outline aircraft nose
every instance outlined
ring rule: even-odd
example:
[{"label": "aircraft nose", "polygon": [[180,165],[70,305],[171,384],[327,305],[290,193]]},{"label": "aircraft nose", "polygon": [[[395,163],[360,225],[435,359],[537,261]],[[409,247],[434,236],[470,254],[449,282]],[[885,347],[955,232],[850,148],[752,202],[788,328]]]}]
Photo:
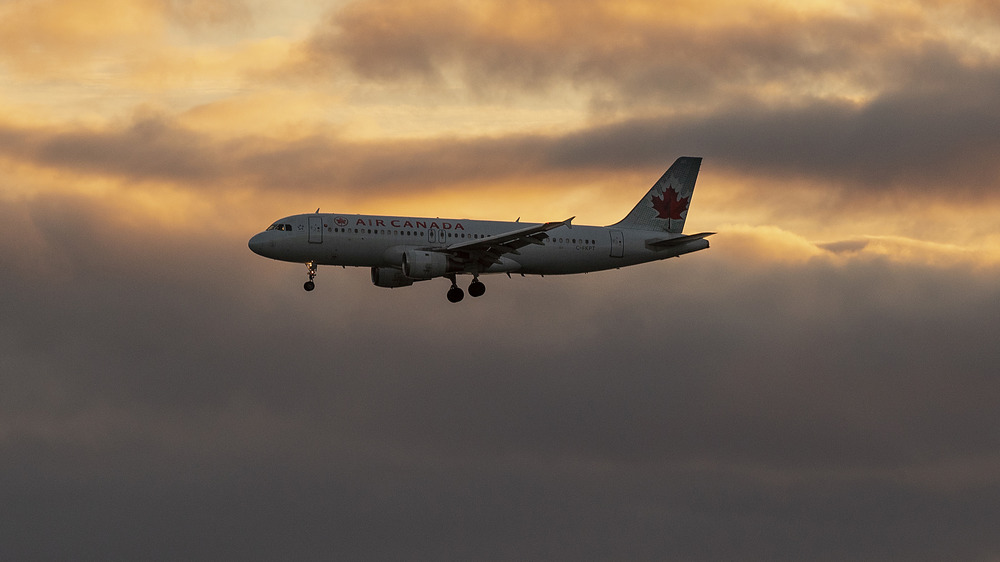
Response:
[{"label": "aircraft nose", "polygon": [[259,233],[250,238],[248,245],[250,250],[259,255],[263,255],[264,241],[264,237],[263,233]]}]

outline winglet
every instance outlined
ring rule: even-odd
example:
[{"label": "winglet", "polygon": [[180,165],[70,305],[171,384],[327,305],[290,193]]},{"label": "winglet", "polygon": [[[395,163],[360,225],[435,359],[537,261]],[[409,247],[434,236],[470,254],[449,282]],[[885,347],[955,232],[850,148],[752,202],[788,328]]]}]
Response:
[{"label": "winglet", "polygon": [[572,222],[575,218],[575,215],[563,221],[559,221],[547,222],[543,224],[542,232],[554,229],[563,226],[572,227]]}]

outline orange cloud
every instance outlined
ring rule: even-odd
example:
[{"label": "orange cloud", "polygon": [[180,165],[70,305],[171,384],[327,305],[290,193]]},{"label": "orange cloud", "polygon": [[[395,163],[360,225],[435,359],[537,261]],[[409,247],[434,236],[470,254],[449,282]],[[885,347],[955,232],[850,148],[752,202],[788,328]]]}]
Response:
[{"label": "orange cloud", "polygon": [[[138,207],[162,197],[170,208],[263,200],[299,207],[334,204],[375,212],[435,212],[545,220],[575,213],[588,223],[613,223],[677,154],[705,155],[706,163],[690,224],[694,229],[721,230],[719,225],[748,225],[737,244],[771,259],[806,259],[834,254],[812,241],[866,240],[859,252],[842,251],[838,257],[921,254],[891,237],[979,249],[997,244],[994,193],[1000,115],[993,102],[1000,66],[980,45],[989,35],[978,27],[966,39],[955,33],[971,12],[989,18],[977,2],[961,4],[956,12],[932,1],[885,6],[820,2],[759,5],[729,2],[683,2],[665,10],[659,2],[433,2],[420,6],[381,1],[349,3],[320,22],[303,21],[296,33],[268,36],[268,22],[252,13],[253,3],[149,0],[131,3],[34,0],[0,6],[0,65],[14,80],[0,89],[0,109],[12,116],[0,123],[0,162],[19,179],[15,193],[64,189],[105,196],[128,194]],[[236,23],[215,37],[199,36],[198,26]],[[59,76],[57,89],[30,77]]]},{"label": "orange cloud", "polygon": [[52,73],[80,73],[79,66],[84,61],[99,65],[101,61],[92,59],[111,48],[135,48],[159,37],[165,31],[158,0],[125,1],[121,0],[28,0],[23,2],[5,2],[0,7],[0,61],[20,72],[32,75],[44,75]]},{"label": "orange cloud", "polygon": [[[906,77],[899,74],[910,66],[899,62],[920,53],[930,41],[950,42],[958,52],[972,48],[976,38],[943,32],[939,13],[923,5],[846,5],[835,2],[779,2],[763,6],[725,1],[672,3],[668,10],[659,2],[589,2],[585,4],[561,2],[458,2],[439,0],[416,7],[388,1],[355,2],[338,11],[316,31],[306,50],[312,73],[331,67],[348,68],[361,77],[378,82],[403,82],[440,89],[454,88],[457,83],[478,96],[544,94],[566,82],[588,93],[596,103],[647,103],[667,99],[676,107],[707,106],[739,95],[783,104],[816,96],[856,100],[866,99]],[[958,19],[949,29],[965,29],[964,20]]]}]

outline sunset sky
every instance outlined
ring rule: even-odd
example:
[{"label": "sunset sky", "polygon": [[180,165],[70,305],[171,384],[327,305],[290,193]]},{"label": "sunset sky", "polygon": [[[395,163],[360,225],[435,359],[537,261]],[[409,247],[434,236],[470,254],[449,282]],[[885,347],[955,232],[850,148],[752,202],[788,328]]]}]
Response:
[{"label": "sunset sky", "polygon": [[[1000,4],[988,0],[840,1],[542,1],[0,0],[0,337],[0,559],[857,560],[995,560],[1000,558],[1000,88]],[[372,287],[367,270],[320,267],[316,292],[302,292],[306,267],[263,259],[248,251],[246,240],[279,217],[313,211],[513,220],[608,224],[619,221],[678,156],[704,157],[686,230],[716,232],[710,251],[622,270],[567,277],[490,277],[485,297],[449,304],[444,279],[393,290]]]}]

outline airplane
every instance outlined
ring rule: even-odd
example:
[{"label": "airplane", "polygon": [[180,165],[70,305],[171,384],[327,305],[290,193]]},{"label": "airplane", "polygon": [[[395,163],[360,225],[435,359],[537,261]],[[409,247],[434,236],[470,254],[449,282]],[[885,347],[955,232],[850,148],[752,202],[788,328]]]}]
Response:
[{"label": "airplane", "polygon": [[702,159],[698,157],[679,157],[623,220],[608,226],[573,226],[573,217],[559,222],[531,223],[476,220],[328,213],[300,214],[282,218],[248,240],[248,246],[255,254],[281,261],[304,263],[307,267],[306,291],[313,291],[319,264],[370,268],[372,284],[379,287],[396,288],[440,277],[452,282],[446,298],[454,304],[464,299],[464,291],[457,285],[457,275],[473,275],[467,292],[473,297],[483,296],[487,287],[479,278],[482,274],[561,275],[613,269],[680,256],[708,248],[711,232],[683,235],[683,229]]}]

